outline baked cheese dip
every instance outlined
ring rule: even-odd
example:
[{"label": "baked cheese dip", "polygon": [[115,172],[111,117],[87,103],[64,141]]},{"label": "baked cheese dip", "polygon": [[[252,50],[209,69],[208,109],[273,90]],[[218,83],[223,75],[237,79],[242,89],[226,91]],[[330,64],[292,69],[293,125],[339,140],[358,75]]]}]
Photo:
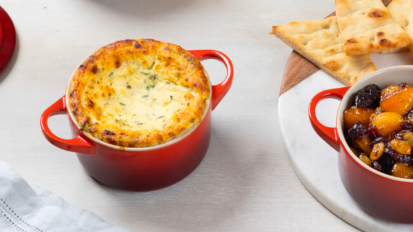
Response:
[{"label": "baked cheese dip", "polygon": [[199,60],[179,46],[149,39],[139,39],[135,40],[124,40],[113,43],[99,49],[79,66],[74,73],[67,88],[69,108],[81,130],[104,142],[123,147],[148,147],[162,144],[181,136],[199,124],[209,104],[210,94],[210,85],[209,80]]}]

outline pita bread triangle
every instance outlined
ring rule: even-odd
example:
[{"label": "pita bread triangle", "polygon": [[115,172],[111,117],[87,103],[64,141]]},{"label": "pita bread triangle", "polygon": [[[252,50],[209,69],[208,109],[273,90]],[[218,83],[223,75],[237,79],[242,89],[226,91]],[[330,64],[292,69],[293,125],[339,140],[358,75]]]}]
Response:
[{"label": "pita bread triangle", "polygon": [[324,19],[298,22],[294,22],[281,26],[273,26],[272,33],[300,54],[316,65],[328,74],[346,85],[352,85],[366,75],[376,70],[375,66],[371,60],[369,55],[351,56],[347,56],[344,52],[340,37],[340,32],[335,15]]}]

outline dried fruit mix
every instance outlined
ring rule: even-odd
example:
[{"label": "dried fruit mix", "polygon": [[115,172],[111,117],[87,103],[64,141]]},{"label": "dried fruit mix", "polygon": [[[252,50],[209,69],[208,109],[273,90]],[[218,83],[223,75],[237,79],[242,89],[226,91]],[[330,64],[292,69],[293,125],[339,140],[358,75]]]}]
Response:
[{"label": "dried fruit mix", "polygon": [[408,85],[404,83],[398,85],[391,85],[383,89],[373,84],[367,86],[356,93],[354,104],[344,112],[343,117],[345,137],[354,154],[365,164],[381,172],[401,178],[413,179],[413,161],[412,157],[413,137],[413,85]]}]

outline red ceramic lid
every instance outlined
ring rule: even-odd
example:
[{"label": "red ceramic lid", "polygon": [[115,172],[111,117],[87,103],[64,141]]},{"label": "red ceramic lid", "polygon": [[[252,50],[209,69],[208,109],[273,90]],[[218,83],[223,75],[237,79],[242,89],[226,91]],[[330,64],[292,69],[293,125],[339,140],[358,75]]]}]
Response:
[{"label": "red ceramic lid", "polygon": [[5,10],[0,6],[0,72],[3,70],[9,61],[13,53],[15,46],[16,38],[15,29],[13,23],[11,19]]}]

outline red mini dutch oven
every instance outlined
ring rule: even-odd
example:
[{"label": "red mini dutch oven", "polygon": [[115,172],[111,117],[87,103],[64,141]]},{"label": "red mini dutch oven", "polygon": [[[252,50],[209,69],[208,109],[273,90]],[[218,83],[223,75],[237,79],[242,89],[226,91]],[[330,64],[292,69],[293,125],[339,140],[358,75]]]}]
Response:
[{"label": "red mini dutch oven", "polygon": [[[184,136],[173,140],[167,143],[151,147],[143,148],[124,148],[105,143],[95,138],[86,132],[81,131],[80,127],[68,107],[68,92],[60,99],[43,112],[41,119],[41,128],[47,140],[61,149],[77,153],[77,157],[90,176],[102,183],[110,187],[136,191],[146,191],[158,189],[169,186],[181,180],[191,173],[200,164],[206,153],[209,145],[210,137],[211,112],[219,103],[229,90],[232,83],[233,75],[233,65],[229,58],[221,52],[212,50],[194,50],[189,52],[193,54],[199,60],[211,59],[211,58],[220,60],[226,67],[227,71],[227,75],[224,81],[217,85],[211,87],[210,103],[206,110],[202,120],[198,126]],[[48,125],[48,118],[57,114],[67,114],[69,118],[73,139],[63,139],[53,134]]]},{"label": "red mini dutch oven", "polygon": [[[309,115],[312,126],[319,136],[332,147],[339,152],[338,156],[339,172],[343,183],[347,191],[362,209],[373,215],[386,220],[408,223],[413,223],[413,180],[399,178],[379,172],[363,163],[355,154],[353,154],[344,137],[343,130],[343,112],[353,104],[356,92],[370,84],[375,84],[382,88],[391,85],[403,83],[413,84],[413,66],[396,66],[379,70],[369,75],[351,87],[346,87],[326,90],[321,92],[314,96],[309,105]],[[327,127],[320,123],[316,116],[316,107],[319,101],[325,98],[337,98],[341,100],[336,119],[336,127]]]}]

